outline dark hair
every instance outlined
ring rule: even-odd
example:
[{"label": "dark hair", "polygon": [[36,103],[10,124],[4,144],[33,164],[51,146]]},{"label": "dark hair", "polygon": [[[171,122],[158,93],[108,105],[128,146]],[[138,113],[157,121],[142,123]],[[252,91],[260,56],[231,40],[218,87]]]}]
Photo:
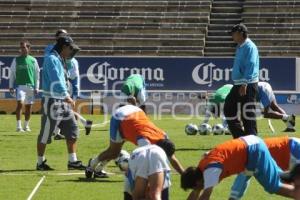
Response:
[{"label": "dark hair", "polygon": [[189,167],[182,173],[181,178],[181,188],[185,190],[189,189],[193,189],[197,185],[197,181],[199,181],[203,180],[203,175],[199,168],[193,167]]},{"label": "dark hair", "polygon": [[167,139],[162,139],[164,140],[160,140],[155,144],[158,146],[162,148],[165,152],[168,157],[171,157],[175,152],[175,145],[171,140]]},{"label": "dark hair", "polygon": [[28,48],[32,45],[31,44],[27,39],[23,39],[20,41],[20,45],[23,44],[25,44]]},{"label": "dark hair", "polygon": [[240,23],[241,24],[237,24],[233,26],[230,32],[231,33],[237,32],[242,33],[244,38],[247,38],[248,36],[248,30],[246,26],[244,24]]},{"label": "dark hair", "polygon": [[[68,35],[67,31],[64,29],[61,29],[57,30],[57,31],[55,35],[55,37],[59,37],[64,35]],[[62,34],[62,35],[61,36],[61,34]]]}]

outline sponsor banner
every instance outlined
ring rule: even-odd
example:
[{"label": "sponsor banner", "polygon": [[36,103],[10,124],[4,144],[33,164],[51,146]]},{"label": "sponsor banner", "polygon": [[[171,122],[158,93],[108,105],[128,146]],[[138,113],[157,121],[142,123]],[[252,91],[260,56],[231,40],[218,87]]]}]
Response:
[{"label": "sponsor banner", "polygon": [[[164,91],[169,90],[177,91],[194,90],[214,90],[225,84],[232,83],[231,78],[231,70],[233,62],[233,58],[204,58],[148,57],[77,57],[78,62],[79,60],[81,79],[81,90],[115,90],[120,88],[122,81],[131,74],[142,74],[145,78],[148,90],[160,90]],[[274,90],[289,90],[294,91],[297,89],[296,70],[296,58],[260,58],[260,80],[269,82],[272,86]],[[10,67],[13,57],[0,57],[1,84],[0,89],[7,89],[10,75]],[[43,58],[37,58],[41,67]]]}]

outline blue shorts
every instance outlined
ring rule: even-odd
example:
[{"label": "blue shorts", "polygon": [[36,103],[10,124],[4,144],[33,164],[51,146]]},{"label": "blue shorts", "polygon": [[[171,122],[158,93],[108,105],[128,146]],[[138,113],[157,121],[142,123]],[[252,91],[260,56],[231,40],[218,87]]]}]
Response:
[{"label": "blue shorts", "polygon": [[298,138],[297,138],[291,137],[293,138],[289,138],[289,142],[290,150],[291,155],[295,158],[293,159],[300,160],[300,139]]},{"label": "blue shorts", "polygon": [[267,147],[261,138],[259,143],[251,145],[248,146],[248,162],[246,168],[249,172],[250,171],[254,172],[254,176],[259,183],[264,187],[265,191],[269,192],[270,193],[276,193],[279,189],[281,185],[280,176],[279,176],[282,171],[280,168],[273,159]]}]

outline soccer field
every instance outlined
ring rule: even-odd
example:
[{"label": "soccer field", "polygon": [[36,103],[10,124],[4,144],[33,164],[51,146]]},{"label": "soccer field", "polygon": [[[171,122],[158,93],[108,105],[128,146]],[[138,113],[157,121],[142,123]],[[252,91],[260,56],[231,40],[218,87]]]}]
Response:
[{"label": "soccer field", "polygon": [[[95,199],[106,200],[108,199],[119,200],[123,199],[123,176],[113,162],[110,162],[106,169],[108,172],[113,173],[106,179],[86,180],[83,171],[67,171],[67,157],[66,146],[64,141],[53,141],[52,144],[47,146],[46,155],[47,163],[56,170],[49,172],[39,172],[35,170],[36,160],[36,141],[40,126],[40,115],[33,115],[31,122],[32,133],[19,133],[15,132],[15,115],[1,115],[0,138],[0,199],[7,199],[11,200],[18,199],[26,199],[33,193],[32,199],[55,200],[67,199],[70,200]],[[198,124],[201,122],[197,119],[185,120],[174,120],[171,116],[167,115],[159,120],[154,120],[154,123],[167,132],[169,136],[174,142],[177,148],[176,155],[185,167],[193,165],[197,165],[201,155],[216,145],[226,140],[231,139],[231,136],[202,136],[198,135],[194,136],[187,136],[184,132],[185,125],[190,122]],[[108,146],[109,140],[109,123],[104,126],[95,126],[89,136],[85,135],[82,129],[78,143],[78,158],[86,164],[89,158],[94,156]],[[258,184],[253,178],[251,184],[244,200],[275,200],[284,198],[268,194]],[[281,131],[285,128],[284,124],[280,121],[273,120],[273,125],[277,133],[271,135],[268,125],[267,120],[263,119],[258,121],[258,125],[260,136],[267,137],[284,135]],[[172,172],[172,184],[170,196],[170,200],[181,200],[186,199],[188,192],[183,191],[180,187],[180,178],[178,174]],[[233,179],[233,177],[224,180],[215,189],[213,193],[212,199],[218,200],[227,199]],[[95,125],[103,122],[103,116],[98,116],[93,115],[85,117],[94,120]],[[123,148],[129,152],[135,147],[127,142]],[[298,119],[296,129],[299,130],[299,121]],[[217,121],[210,121],[211,125]],[[35,186],[40,182],[39,188]],[[291,136],[295,136],[294,132]]]}]

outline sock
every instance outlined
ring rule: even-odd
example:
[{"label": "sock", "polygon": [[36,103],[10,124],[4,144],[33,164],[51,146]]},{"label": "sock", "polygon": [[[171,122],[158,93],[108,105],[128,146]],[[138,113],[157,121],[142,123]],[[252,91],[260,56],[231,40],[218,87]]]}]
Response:
[{"label": "sock", "polygon": [[38,165],[41,165],[45,159],[45,157],[43,156],[38,156],[37,159]]},{"label": "sock", "polygon": [[96,167],[95,166],[95,171],[98,172],[102,171],[108,162],[106,161],[100,161]]},{"label": "sock", "polygon": [[60,128],[59,128],[56,126],[53,132],[54,134],[55,135],[61,134],[60,133]]},{"label": "sock", "polygon": [[22,127],[21,120],[17,120],[17,127],[20,128]]},{"label": "sock", "polygon": [[76,153],[69,153],[69,162],[76,162],[77,161],[77,157]]},{"label": "sock", "polygon": [[99,157],[96,157],[92,159],[90,165],[91,163],[91,168],[94,169],[96,168],[99,163],[98,158]]},{"label": "sock", "polygon": [[289,115],[285,114],[284,114],[282,118],[283,121],[287,121],[289,119]]},{"label": "sock", "polygon": [[29,127],[29,121],[24,120],[26,121],[24,121],[24,127],[26,127],[24,128]]}]

